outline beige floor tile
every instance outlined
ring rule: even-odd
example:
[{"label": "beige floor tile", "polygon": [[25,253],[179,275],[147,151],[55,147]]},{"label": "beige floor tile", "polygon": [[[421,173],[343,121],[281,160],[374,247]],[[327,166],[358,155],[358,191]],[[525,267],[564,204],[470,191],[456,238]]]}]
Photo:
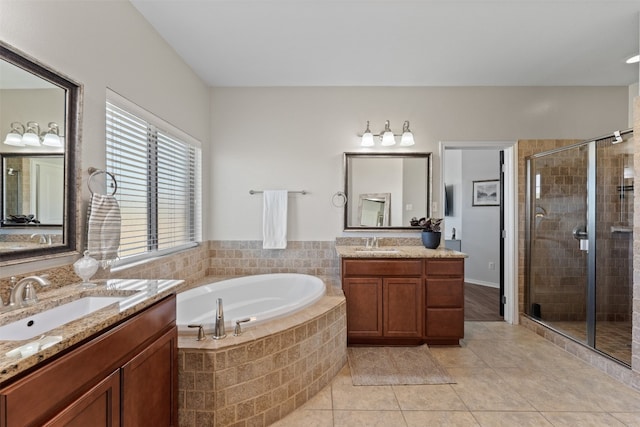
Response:
[{"label": "beige floor tile", "polygon": [[393,386],[396,397],[402,410],[444,410],[457,411],[459,410],[466,411],[467,409],[463,402],[454,391],[450,385],[414,385],[410,386]]},{"label": "beige floor tile", "polygon": [[517,367],[522,366],[523,362],[527,360],[528,354],[526,350],[520,348],[511,341],[499,340],[474,340],[468,342],[467,348],[475,354],[490,367],[495,368]]},{"label": "beige floor tile", "polygon": [[407,425],[401,411],[343,411],[334,411],[334,427],[406,427]]},{"label": "beige floor tile", "polygon": [[325,409],[332,410],[332,400],[331,385],[328,385],[319,392],[303,405],[303,409],[308,409],[306,410],[315,409]]},{"label": "beige floor tile", "polygon": [[498,411],[533,411],[534,409],[516,390],[498,376],[495,370],[486,368],[449,368],[450,373],[457,383],[450,385],[470,411],[475,411],[489,410]]},{"label": "beige floor tile", "polygon": [[434,357],[440,364],[446,368],[453,367],[488,367],[488,365],[470,349],[467,347],[430,347],[430,351]]},{"label": "beige floor tile", "polygon": [[342,385],[332,385],[332,401],[334,410],[400,410],[398,402],[391,386],[364,386]]},{"label": "beige floor tile", "polygon": [[332,381],[332,385],[353,385],[352,377],[351,377],[349,365],[347,362]]},{"label": "beige floor tile", "polygon": [[589,402],[577,395],[573,389],[565,384],[557,380],[557,376],[551,373],[542,372],[538,369],[532,368],[504,368],[496,370],[497,374],[513,388],[538,411],[573,411],[573,412],[594,410],[593,404]]},{"label": "beige floor tile", "polygon": [[298,427],[302,426],[309,427],[334,427],[333,418],[333,412],[330,410],[309,410],[300,408],[279,421],[271,425],[273,427]]},{"label": "beige floor tile", "polygon": [[600,413],[592,412],[543,412],[542,414],[553,426],[560,427],[574,427],[578,426],[583,427],[624,427],[624,424],[608,413],[598,412]]},{"label": "beige floor tile", "polygon": [[615,412],[611,414],[612,416],[623,423],[629,427],[640,427],[640,412],[629,412],[627,413]]},{"label": "beige floor tile", "polygon": [[523,427],[531,426],[529,427],[553,426],[538,412],[473,412],[472,414],[482,427],[512,427],[514,426]]},{"label": "beige floor tile", "polygon": [[474,427],[479,426],[472,414],[470,412],[462,411],[402,411],[408,427],[433,427],[437,426],[458,427]]}]

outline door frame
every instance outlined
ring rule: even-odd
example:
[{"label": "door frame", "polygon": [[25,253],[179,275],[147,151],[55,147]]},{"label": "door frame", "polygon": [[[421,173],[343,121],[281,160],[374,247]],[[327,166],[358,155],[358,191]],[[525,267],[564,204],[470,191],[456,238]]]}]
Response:
[{"label": "door frame", "polygon": [[[518,212],[518,175],[517,171],[518,159],[517,141],[439,141],[439,186],[444,182],[444,170],[443,166],[447,150],[454,149],[464,150],[469,149],[476,150],[480,149],[503,150],[504,154],[504,222],[504,261],[501,267],[504,275],[504,294],[505,298],[504,309],[504,321],[510,324],[519,324],[518,285]],[[440,191],[439,205],[444,207],[444,192]]]}]

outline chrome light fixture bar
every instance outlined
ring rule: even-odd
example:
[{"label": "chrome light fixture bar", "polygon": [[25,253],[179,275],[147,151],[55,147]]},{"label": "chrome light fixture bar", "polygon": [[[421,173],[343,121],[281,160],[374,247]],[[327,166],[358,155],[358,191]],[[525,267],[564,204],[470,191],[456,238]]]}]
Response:
[{"label": "chrome light fixture bar", "polygon": [[367,121],[367,125],[364,133],[358,135],[361,139],[361,147],[371,147],[375,145],[374,137],[378,137],[380,140],[380,145],[385,146],[392,146],[396,144],[396,137],[401,137],[399,146],[411,146],[415,144],[413,134],[409,128],[409,121],[405,121],[403,125],[403,132],[401,135],[397,135],[392,132],[390,128],[390,124],[389,120],[386,120],[384,129],[378,134],[373,134],[369,127],[369,121]]},{"label": "chrome light fixture bar", "polygon": [[11,129],[4,140],[4,144],[20,147],[31,146],[39,146],[43,145],[53,147],[62,147],[62,140],[59,134],[59,126],[54,122],[49,122],[47,130],[42,132],[40,130],[40,125],[34,121],[28,121],[25,126],[19,122],[14,122],[10,123]]}]

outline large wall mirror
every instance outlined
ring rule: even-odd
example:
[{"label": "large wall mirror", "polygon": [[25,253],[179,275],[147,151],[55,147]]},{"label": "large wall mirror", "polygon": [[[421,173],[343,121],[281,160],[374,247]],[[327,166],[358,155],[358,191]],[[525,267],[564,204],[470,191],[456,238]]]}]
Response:
[{"label": "large wall mirror", "polygon": [[0,266],[76,250],[77,225],[76,208],[76,149],[79,139],[80,110],[82,86],[6,44],[0,42],[0,164],[2,168],[0,176]]},{"label": "large wall mirror", "polygon": [[431,153],[344,153],[345,191],[347,198],[344,215],[344,230],[376,230],[380,229],[401,230],[417,230],[411,224],[411,218],[430,217],[431,195]]}]

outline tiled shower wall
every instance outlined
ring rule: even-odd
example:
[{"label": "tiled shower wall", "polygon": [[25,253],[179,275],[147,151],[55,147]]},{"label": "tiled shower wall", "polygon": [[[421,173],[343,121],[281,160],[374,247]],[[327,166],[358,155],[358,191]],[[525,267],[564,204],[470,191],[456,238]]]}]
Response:
[{"label": "tiled shower wall", "polygon": [[[534,220],[536,224],[536,235],[532,245],[532,284],[529,295],[523,293],[527,305],[539,304],[542,318],[546,320],[567,321],[583,321],[586,317],[585,309],[587,252],[579,250],[578,241],[572,238],[571,233],[575,226],[585,224],[587,155],[586,147],[570,150],[535,159],[536,171],[541,173],[540,198],[535,201],[535,206],[542,209]],[[596,191],[597,231],[597,320],[612,321],[629,321],[631,317],[631,256],[632,235],[629,230],[633,223],[633,181],[630,149],[633,142],[615,145],[609,139],[598,142]],[[522,142],[521,153],[529,145]],[[560,145],[553,141],[547,145]]]},{"label": "tiled shower wall", "polygon": [[579,225],[586,226],[586,188],[588,153],[586,149],[580,148],[533,159],[532,164],[534,174],[539,177],[539,181],[532,179],[536,188],[531,194],[536,211],[534,233],[532,237],[530,263],[531,271],[527,306],[537,305],[541,313],[540,317],[546,320],[557,320],[572,321],[584,319],[586,315],[586,271],[587,252],[579,249],[578,241],[573,238],[572,233],[573,228]]},{"label": "tiled shower wall", "polygon": [[526,157],[539,153],[573,144],[579,142],[579,140],[518,140],[518,212],[519,210],[518,227],[519,232],[518,239],[518,291],[519,299],[518,304],[519,312],[525,312],[525,299],[526,295],[525,282],[526,265],[525,256],[525,232],[526,228],[525,217],[526,208],[525,204],[526,186]]}]

